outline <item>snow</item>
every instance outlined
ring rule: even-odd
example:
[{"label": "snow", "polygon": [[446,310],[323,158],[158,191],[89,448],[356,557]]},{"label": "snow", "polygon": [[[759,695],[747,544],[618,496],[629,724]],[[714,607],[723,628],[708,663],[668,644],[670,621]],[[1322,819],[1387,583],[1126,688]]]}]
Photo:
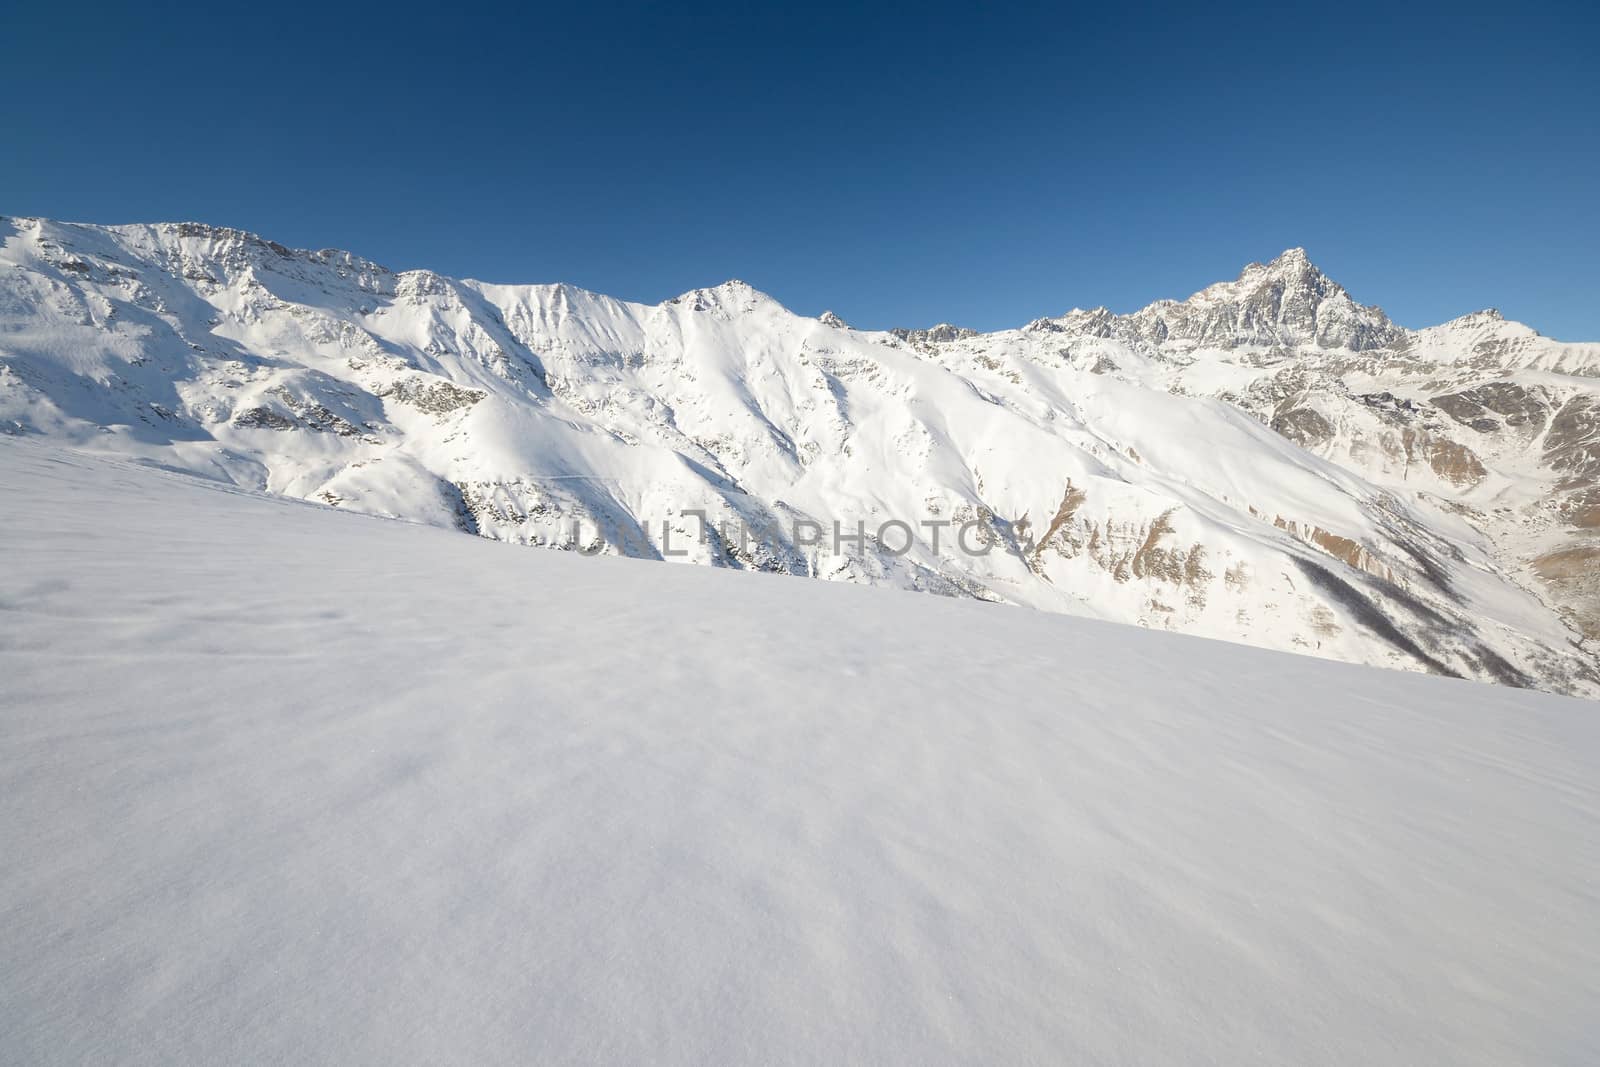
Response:
[{"label": "snow", "polygon": [[[1545,375],[1538,402],[1550,411],[1594,394],[1594,379],[1559,371],[1585,365],[1595,346],[1558,345],[1510,323],[1403,332],[1292,252],[1181,302],[1161,301],[1128,317],[1084,311],[1015,331],[855,331],[799,316],[741,281],[691,291],[656,306],[631,303],[564,285],[489,285],[421,271],[393,272],[349,253],[292,251],[249,234],[196,224],[110,227],[0,218],[0,431],[157,463],[248,488],[530,545],[571,547],[574,524],[634,535],[628,553],[663,555],[662,524],[697,510],[716,523],[878,530],[885,522],[983,521],[1004,547],[981,557],[919,539],[903,557],[872,543],[837,554],[789,538],[742,557],[717,544],[694,545],[687,561],[991,600],[1359,662],[1600,696],[1600,661],[1583,639],[1600,601],[1557,600],[1529,561],[1583,543],[1565,517],[1584,513],[1583,483],[1544,459],[1538,441],[1508,429],[1492,441],[1425,406],[1427,396],[1512,373]],[[1265,424],[1296,404],[1332,427],[1326,440],[1295,442]],[[1445,434],[1460,436],[1491,469],[1480,485],[1458,484],[1436,473],[1426,456],[1443,457],[1446,472],[1472,469]],[[1422,401],[1422,415],[1377,410],[1344,384],[1356,381]],[[1322,347],[1326,339],[1412,345],[1432,363],[1390,349]],[[1503,341],[1508,370],[1469,355],[1483,341]],[[1048,542],[1024,546],[1019,527]]]},{"label": "snow", "polygon": [[524,550],[435,528],[360,516],[23,439],[0,438],[0,926],[0,1061],[15,1063],[1067,1062],[1580,1064],[1599,1059],[1600,727],[1592,704],[1541,694],[1376,670],[995,605],[725,571]]}]

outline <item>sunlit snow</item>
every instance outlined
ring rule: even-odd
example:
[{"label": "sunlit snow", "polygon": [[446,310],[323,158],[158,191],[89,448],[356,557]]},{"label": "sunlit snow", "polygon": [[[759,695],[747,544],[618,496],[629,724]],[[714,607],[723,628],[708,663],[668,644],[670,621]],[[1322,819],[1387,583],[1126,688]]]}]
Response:
[{"label": "sunlit snow", "polygon": [[153,1063],[1591,1063],[1600,1058],[1600,724],[1589,702],[1328,662],[1014,608],[769,576],[535,551],[247,492],[22,439],[0,440],[0,1062]]}]

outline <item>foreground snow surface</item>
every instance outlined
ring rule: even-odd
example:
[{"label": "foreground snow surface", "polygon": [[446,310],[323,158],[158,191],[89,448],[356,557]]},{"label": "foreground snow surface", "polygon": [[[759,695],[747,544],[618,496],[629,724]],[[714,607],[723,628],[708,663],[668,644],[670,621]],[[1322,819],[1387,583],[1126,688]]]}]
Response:
[{"label": "foreground snow surface", "polygon": [[229,490],[165,472],[0,438],[0,1062],[959,1062],[1586,1063],[1599,1057],[1600,734],[1593,703],[1336,664],[1011,608],[783,578],[546,553]]}]

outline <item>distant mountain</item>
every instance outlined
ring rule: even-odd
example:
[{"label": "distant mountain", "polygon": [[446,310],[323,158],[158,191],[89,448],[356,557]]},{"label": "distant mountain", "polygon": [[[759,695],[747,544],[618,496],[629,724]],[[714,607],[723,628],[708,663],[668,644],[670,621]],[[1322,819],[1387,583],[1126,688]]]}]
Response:
[{"label": "distant mountain", "polygon": [[295,251],[247,233],[194,224],[104,227],[10,218],[0,222],[0,429],[144,460],[245,487],[527,544],[760,569],[1004,601],[1341,659],[1584,694],[1600,691],[1600,344],[1560,344],[1487,311],[1427,330],[1405,330],[1325,277],[1298,248],[1182,301],[1160,301],[1130,315],[1080,310],[988,335],[954,326],[879,332],[796,315],[745,283],[731,282],[648,307],[561,285],[503,286],[387,269],[344,251]]}]

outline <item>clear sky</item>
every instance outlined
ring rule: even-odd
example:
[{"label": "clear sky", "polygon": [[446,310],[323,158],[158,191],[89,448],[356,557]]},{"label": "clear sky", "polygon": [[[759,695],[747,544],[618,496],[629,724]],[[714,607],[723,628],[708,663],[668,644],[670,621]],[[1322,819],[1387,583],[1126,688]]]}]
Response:
[{"label": "clear sky", "polygon": [[820,5],[509,5],[299,4],[109,5],[11,0],[0,19],[0,213],[102,222],[190,219],[246,228],[293,246],[347,248],[389,265],[504,282],[563,281],[646,302],[738,276],[806,315],[830,308],[858,326],[928,325],[943,319],[987,330],[1099,303],[1121,311],[1192,291],[1297,244],[1357,297],[1416,327],[1490,305],[1564,340],[1600,340],[1600,17],[1593,4],[1499,5],[1492,16],[1452,7],[1319,5],[1038,7],[907,5],[864,10]]}]

